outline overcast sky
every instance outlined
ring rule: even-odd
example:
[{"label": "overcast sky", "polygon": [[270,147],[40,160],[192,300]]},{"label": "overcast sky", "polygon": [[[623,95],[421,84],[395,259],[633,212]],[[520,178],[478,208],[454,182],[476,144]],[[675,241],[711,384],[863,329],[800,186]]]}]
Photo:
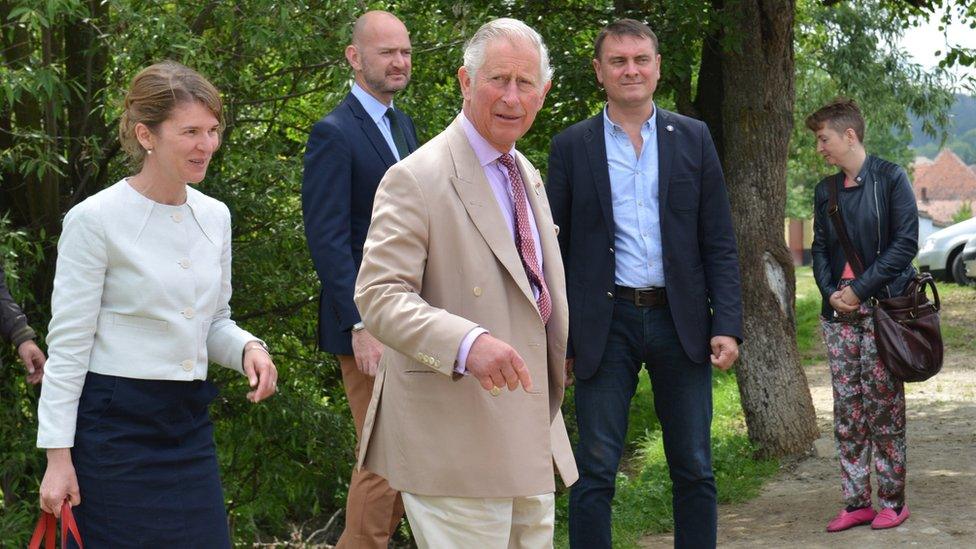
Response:
[{"label": "overcast sky", "polygon": [[[929,21],[917,27],[912,28],[906,31],[902,41],[902,46],[916,62],[925,67],[934,67],[945,54],[947,47],[947,42],[952,45],[956,45],[976,49],[976,30],[957,22],[950,25],[947,35],[938,29],[941,12],[937,12]],[[976,68],[971,67],[957,68],[953,72],[959,75],[968,75],[976,78]],[[942,51],[940,58],[935,55],[936,51]]]}]

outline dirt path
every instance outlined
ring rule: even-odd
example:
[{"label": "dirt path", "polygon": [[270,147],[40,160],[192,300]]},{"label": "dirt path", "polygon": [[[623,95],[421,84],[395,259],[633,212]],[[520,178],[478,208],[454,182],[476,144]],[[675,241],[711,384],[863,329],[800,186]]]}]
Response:
[{"label": "dirt path", "polygon": [[[835,456],[832,437],[832,399],[829,375],[825,364],[808,368],[807,373],[822,435],[815,445],[815,455],[788,466],[765,486],[760,496],[746,503],[719,506],[719,548],[785,547],[811,548],[842,547],[862,549],[879,547],[965,548],[976,547],[976,358],[971,351],[948,350],[942,372],[930,381],[907,385],[908,429],[908,463],[907,500],[913,515],[901,526],[893,530],[875,531],[866,526],[831,534],[825,532],[826,524],[842,506],[838,464]],[[975,336],[976,301],[966,299],[944,307],[943,321],[948,320]],[[642,539],[639,546],[647,548],[671,548],[674,540],[670,535],[655,535]]]}]

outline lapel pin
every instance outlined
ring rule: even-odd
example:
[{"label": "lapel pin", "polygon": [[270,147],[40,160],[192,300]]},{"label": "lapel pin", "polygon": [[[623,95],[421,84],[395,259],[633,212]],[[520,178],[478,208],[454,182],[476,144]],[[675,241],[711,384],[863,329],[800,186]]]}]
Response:
[{"label": "lapel pin", "polygon": [[666,129],[668,132],[672,132],[674,131],[674,127],[672,125],[668,125],[667,124]]}]

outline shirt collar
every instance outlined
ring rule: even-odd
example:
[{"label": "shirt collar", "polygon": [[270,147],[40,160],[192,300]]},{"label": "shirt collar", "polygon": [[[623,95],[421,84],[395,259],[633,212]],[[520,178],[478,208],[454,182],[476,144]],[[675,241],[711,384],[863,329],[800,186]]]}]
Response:
[{"label": "shirt collar", "polygon": [[382,103],[363,89],[355,81],[352,85],[351,92],[359,101],[369,116],[376,124],[380,124],[388,108],[393,107],[392,100],[389,106]]},{"label": "shirt collar", "polygon": [[[470,144],[472,147],[481,166],[484,167],[498,159],[503,154],[493,147],[477,130],[462,111],[461,115],[462,121],[462,126]],[[508,152],[514,159],[515,150],[514,146]]]},{"label": "shirt collar", "polygon": [[[608,105],[603,108],[605,128],[609,129],[614,132],[624,132],[623,128],[612,120],[609,116]],[[652,114],[642,126],[642,130],[645,127],[649,127],[649,130],[653,133],[656,127],[656,120],[657,112],[656,104],[652,103]]]}]

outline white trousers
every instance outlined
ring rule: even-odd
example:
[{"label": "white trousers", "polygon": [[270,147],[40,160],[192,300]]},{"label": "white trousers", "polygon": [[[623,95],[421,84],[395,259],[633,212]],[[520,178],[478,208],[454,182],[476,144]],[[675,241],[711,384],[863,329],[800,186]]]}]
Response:
[{"label": "white trousers", "polygon": [[421,549],[551,549],[553,545],[555,498],[552,493],[537,496],[508,498],[472,498],[429,496],[402,493],[403,502],[413,535]]}]

